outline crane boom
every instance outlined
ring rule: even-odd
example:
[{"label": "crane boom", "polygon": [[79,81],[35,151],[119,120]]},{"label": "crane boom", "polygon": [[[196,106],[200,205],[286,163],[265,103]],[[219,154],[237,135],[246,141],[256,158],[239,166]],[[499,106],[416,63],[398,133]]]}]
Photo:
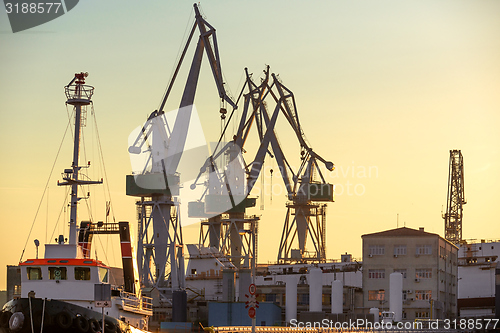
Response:
[{"label": "crane boom", "polygon": [[[297,109],[292,91],[283,85],[276,75],[270,74],[268,65],[264,71],[265,76],[257,86],[253,81],[252,76],[245,68],[246,79],[245,86],[248,90],[244,95],[244,106],[233,141],[229,144],[218,144],[221,148],[213,153],[205,162],[192,186],[195,188],[201,176],[210,169],[209,179],[217,179],[217,182],[209,182],[209,184],[219,184],[219,190],[214,192],[215,187],[211,186],[203,194],[199,201],[191,203],[193,208],[191,217],[204,217],[203,212],[209,215],[209,220],[204,224],[209,226],[210,237],[200,235],[200,239],[210,239],[210,246],[214,246],[219,239],[219,250],[225,254],[225,240],[220,236],[222,229],[219,225],[224,218],[213,218],[215,210],[206,208],[214,201],[225,202],[226,209],[220,209],[219,214],[226,213],[230,216],[226,221],[234,221],[237,225],[229,227],[228,233],[232,235],[241,223],[246,223],[242,215],[238,216],[241,209],[235,205],[234,195],[230,186],[220,186],[222,184],[231,184],[234,179],[228,179],[226,172],[229,168],[217,166],[215,162],[223,156],[235,156],[234,151],[246,152],[245,147],[251,128],[255,126],[259,142],[257,149],[250,163],[244,162],[246,177],[246,186],[245,195],[250,194],[262,172],[266,155],[276,159],[289,201],[287,215],[278,256],[278,261],[305,261],[309,260],[324,261],[326,257],[325,246],[325,235],[326,205],[318,202],[325,201],[333,201],[333,185],[327,184],[318,166],[318,161],[322,162],[329,171],[334,169],[333,163],[326,160],[314,151],[308,143],[300,125]],[[285,117],[298,140],[301,150],[301,163],[296,173],[289,164],[276,134],[276,125],[281,113]],[[238,245],[238,237],[233,235],[230,240],[231,244],[230,256],[234,264],[239,268],[240,252]],[[311,238],[314,248],[313,255],[306,254],[307,237]],[[296,238],[298,242],[298,249],[291,249],[292,243]],[[270,110],[266,98],[275,103]],[[315,179],[315,175],[319,175],[320,179]],[[219,195],[219,200],[213,197]]]},{"label": "crane boom", "polygon": [[[179,200],[175,197],[181,194],[179,188],[180,179],[179,170],[182,166],[182,156],[190,156],[193,150],[200,151],[207,148],[203,137],[203,145],[193,148],[186,145],[187,139],[192,146],[191,138],[188,138],[189,129],[198,124],[195,115],[194,102],[203,58],[206,54],[215,82],[221,100],[236,109],[236,104],[226,90],[224,85],[215,29],[201,16],[198,6],[194,3],[195,20],[172,77],[162,98],[159,109],[152,112],[143,126],[138,128],[131,138],[129,150],[134,174],[127,176],[127,194],[142,198],[137,203],[140,218],[138,256],[141,280],[147,285],[157,287],[164,302],[175,298],[172,293],[181,292],[184,287],[184,261],[182,231],[177,213]],[[197,29],[199,34],[178,110],[166,115],[164,109],[190,45],[194,38]],[[149,265],[154,260],[154,268]],[[189,173],[183,169],[184,174]]]}]

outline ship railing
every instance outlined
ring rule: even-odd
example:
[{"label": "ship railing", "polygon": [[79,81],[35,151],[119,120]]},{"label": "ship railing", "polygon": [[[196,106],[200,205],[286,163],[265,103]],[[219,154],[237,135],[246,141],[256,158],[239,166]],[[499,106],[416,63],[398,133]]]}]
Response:
[{"label": "ship railing", "polygon": [[152,311],[153,304],[152,299],[152,297],[150,297],[142,296],[142,308],[143,310],[147,310]]},{"label": "ship railing", "polygon": [[94,91],[94,87],[92,86],[85,85],[79,84],[71,84],[73,85],[65,86],[65,92],[67,99],[71,100],[73,99],[77,99],[90,100],[92,96]]},{"label": "ship railing", "polygon": [[152,310],[152,298],[150,297],[143,296],[139,299],[135,294],[127,292],[122,291],[120,296],[122,300],[123,306],[136,309],[148,310]]}]

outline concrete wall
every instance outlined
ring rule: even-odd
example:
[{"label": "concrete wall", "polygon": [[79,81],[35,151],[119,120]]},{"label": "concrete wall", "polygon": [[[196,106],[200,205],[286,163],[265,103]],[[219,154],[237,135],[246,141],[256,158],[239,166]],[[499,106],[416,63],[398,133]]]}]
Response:
[{"label": "concrete wall", "polygon": [[[251,326],[251,319],[248,315],[248,308],[245,308],[245,302],[208,302],[208,326]],[[256,310],[256,326],[266,326],[281,325],[281,308],[277,305],[273,303],[260,302],[259,306]]]},{"label": "concrete wall", "polygon": [[495,266],[481,268],[477,266],[463,266],[458,268],[460,279],[458,283],[458,298],[495,297]]}]

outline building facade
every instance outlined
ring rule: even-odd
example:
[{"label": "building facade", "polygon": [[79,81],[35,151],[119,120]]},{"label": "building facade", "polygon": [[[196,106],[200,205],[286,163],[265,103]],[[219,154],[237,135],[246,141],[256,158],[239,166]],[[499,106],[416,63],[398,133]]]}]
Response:
[{"label": "building facade", "polygon": [[417,230],[404,227],[361,236],[362,237],[363,247],[363,302],[365,309],[378,308],[382,311],[389,311],[389,277],[391,273],[398,272],[403,275],[403,320],[413,320],[421,318],[443,319],[447,318],[452,319],[457,316],[457,285],[458,247],[436,234],[425,232],[423,228]]}]

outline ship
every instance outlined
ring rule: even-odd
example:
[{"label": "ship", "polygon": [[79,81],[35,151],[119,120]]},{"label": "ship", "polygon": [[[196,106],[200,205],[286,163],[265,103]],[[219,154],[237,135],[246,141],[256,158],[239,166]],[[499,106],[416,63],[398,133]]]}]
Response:
[{"label": "ship", "polygon": [[[94,87],[84,84],[88,73],[77,73],[65,88],[66,103],[74,107],[74,126],[73,159],[71,168],[65,169],[62,175],[62,181],[58,181],[58,186],[67,186],[71,187],[70,208],[69,237],[59,236],[54,244],[46,244],[44,257],[19,262],[21,274],[21,295],[5,304],[0,314],[0,333],[20,332],[40,332],[123,333],[148,332],[148,320],[152,313],[152,299],[143,295],[140,287],[130,239],[130,230],[128,222],[111,223],[84,221],[77,225],[78,213],[79,187],[83,185],[101,184],[103,179],[96,181],[87,178],[81,170],[91,165],[80,165],[80,143],[82,123],[85,119],[86,106],[91,104]],[[99,260],[91,258],[92,237],[96,234],[119,234],[120,238],[124,282],[122,286],[113,286],[110,282],[111,267]]]}]

